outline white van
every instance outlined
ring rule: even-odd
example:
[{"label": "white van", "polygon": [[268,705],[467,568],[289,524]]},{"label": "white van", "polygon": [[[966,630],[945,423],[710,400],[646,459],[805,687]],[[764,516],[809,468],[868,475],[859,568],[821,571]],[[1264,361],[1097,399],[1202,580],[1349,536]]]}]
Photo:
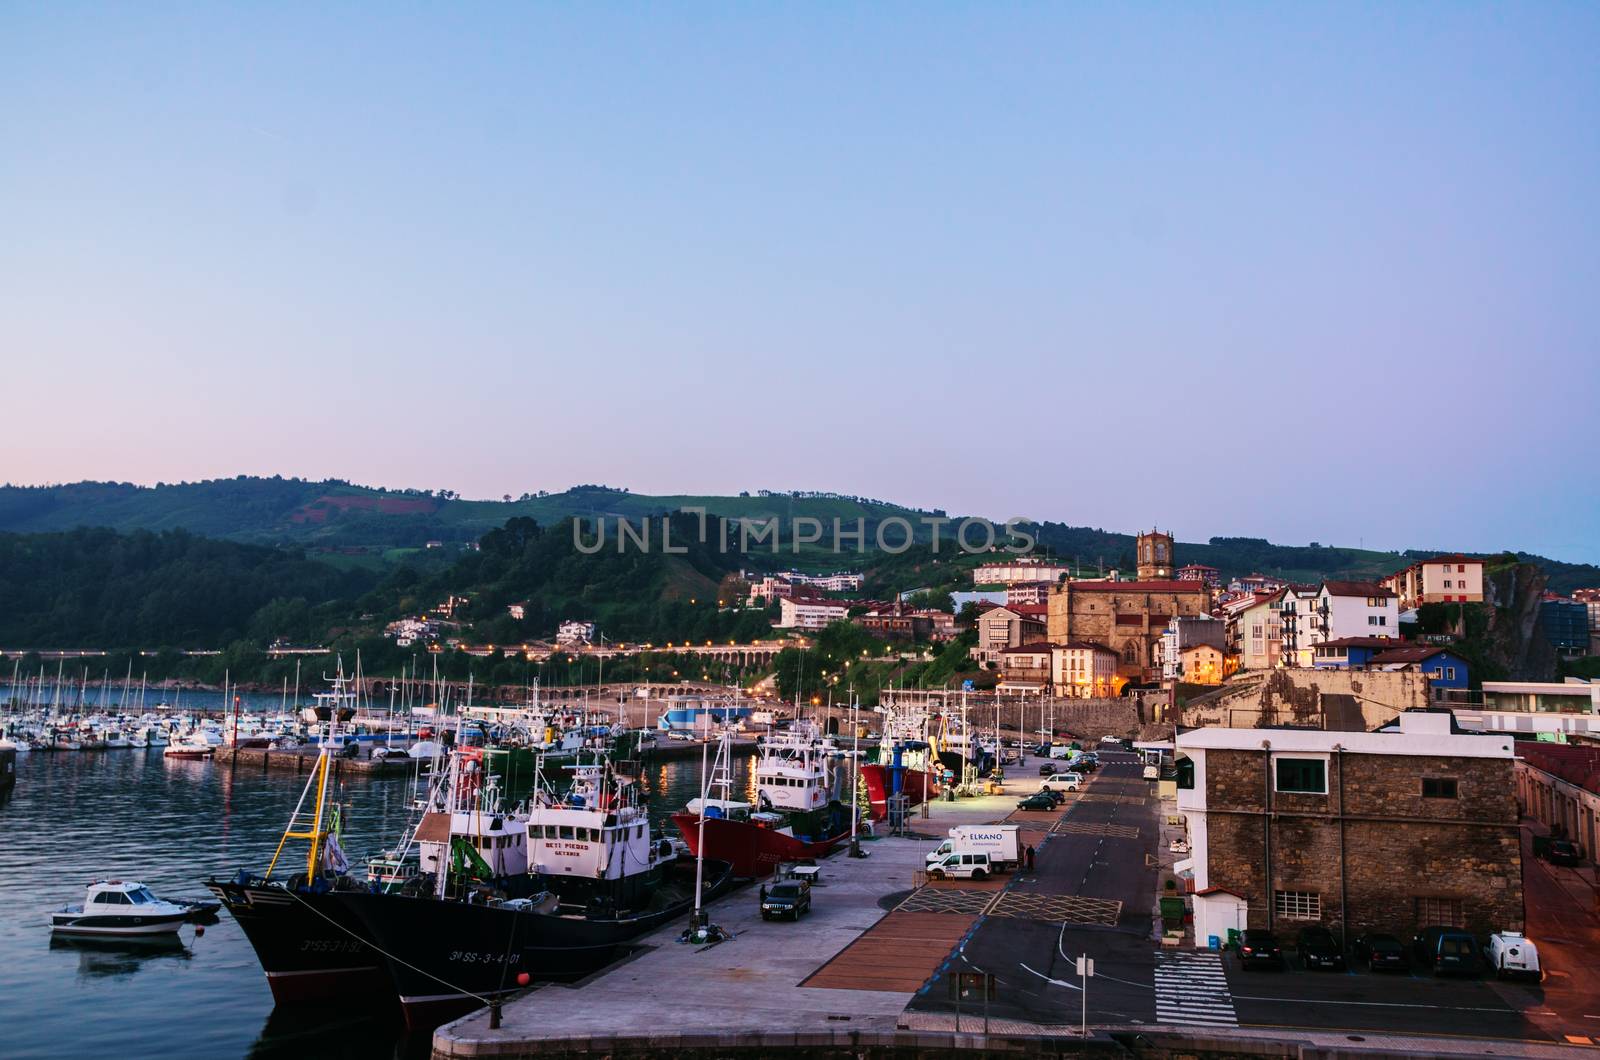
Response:
[{"label": "white van", "polygon": [[1072,754],[1072,750],[1069,745],[1063,744],[1053,744],[1050,748],[1049,757],[1052,759],[1066,759]]},{"label": "white van", "polygon": [[977,826],[956,826],[949,829],[948,838],[925,857],[925,868],[931,870],[942,865],[952,854],[983,853],[989,857],[991,870],[997,871],[1018,865],[1021,859],[1018,826],[1001,824]]},{"label": "white van", "polygon": [[939,864],[929,867],[927,871],[928,876],[934,879],[952,879],[969,878],[975,880],[986,879],[992,870],[988,853],[951,853]]},{"label": "white van", "polygon": [[1059,788],[1066,791],[1076,791],[1080,789],[1083,781],[1082,775],[1076,772],[1067,772],[1051,774],[1042,781],[1040,787],[1046,787]]},{"label": "white van", "polygon": [[1488,950],[1489,964],[1499,978],[1525,977],[1537,980],[1541,978],[1541,968],[1537,947],[1520,932],[1504,931],[1490,936]]}]

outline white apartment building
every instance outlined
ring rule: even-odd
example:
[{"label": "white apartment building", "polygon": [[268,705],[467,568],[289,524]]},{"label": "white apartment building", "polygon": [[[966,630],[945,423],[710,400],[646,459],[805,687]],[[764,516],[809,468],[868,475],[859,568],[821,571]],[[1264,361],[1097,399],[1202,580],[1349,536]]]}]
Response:
[{"label": "white apartment building", "polygon": [[779,599],[780,615],[776,627],[809,630],[819,630],[834,622],[847,618],[850,602],[812,598],[798,599],[790,597]]},{"label": "white apartment building", "polygon": [[595,623],[591,622],[569,620],[561,623],[558,629],[556,640],[557,644],[570,645],[588,644],[594,637],[596,630]]},{"label": "white apartment building", "polygon": [[1071,569],[1067,564],[1048,562],[1038,558],[1023,557],[1012,561],[983,564],[973,569],[974,585],[1008,585],[1018,582],[1055,582],[1071,573]]},{"label": "white apartment building", "polygon": [[1345,637],[1370,637],[1399,638],[1399,600],[1392,591],[1376,583],[1355,581],[1324,581],[1314,592],[1292,587],[1286,591],[1280,606],[1280,615],[1283,625],[1282,661],[1285,666],[1313,667],[1316,645]]},{"label": "white apartment building", "polygon": [[1438,556],[1417,562],[1384,578],[1381,584],[1398,595],[1400,610],[1410,610],[1427,603],[1478,603],[1484,600],[1483,561],[1459,554]]},{"label": "white apartment building", "polygon": [[1238,653],[1240,670],[1261,670],[1275,668],[1280,660],[1282,640],[1282,618],[1278,607],[1286,589],[1254,593],[1228,605],[1226,620],[1228,624],[1227,646]]}]

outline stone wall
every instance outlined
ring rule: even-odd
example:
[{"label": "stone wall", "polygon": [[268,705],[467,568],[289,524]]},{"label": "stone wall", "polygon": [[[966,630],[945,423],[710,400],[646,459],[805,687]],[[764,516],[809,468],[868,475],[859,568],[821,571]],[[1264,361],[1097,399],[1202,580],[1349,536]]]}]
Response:
[{"label": "stone wall", "polygon": [[1182,724],[1186,727],[1216,726],[1242,728],[1290,725],[1341,731],[1370,731],[1393,720],[1403,710],[1429,706],[1427,675],[1415,672],[1321,670],[1285,668],[1239,677],[1217,693],[1190,701],[1182,709]]},{"label": "stone wall", "polygon": [[[1271,814],[1266,813],[1268,778],[1262,751],[1207,750],[1205,754],[1208,883],[1242,894],[1249,903],[1249,925],[1291,932],[1301,924],[1269,917],[1273,891],[1305,891],[1321,896],[1322,923],[1337,928],[1344,920],[1347,932],[1386,931],[1403,937],[1442,918],[1419,908],[1417,898],[1460,903],[1461,926],[1481,935],[1505,929],[1520,930],[1523,923],[1520,849],[1511,760],[1334,754],[1328,766],[1328,795],[1271,793]],[[1421,791],[1423,777],[1451,778],[1457,781],[1457,798],[1423,798]],[[1344,795],[1341,858],[1340,769]],[[1348,900],[1348,918],[1341,909],[1341,890]]]}]

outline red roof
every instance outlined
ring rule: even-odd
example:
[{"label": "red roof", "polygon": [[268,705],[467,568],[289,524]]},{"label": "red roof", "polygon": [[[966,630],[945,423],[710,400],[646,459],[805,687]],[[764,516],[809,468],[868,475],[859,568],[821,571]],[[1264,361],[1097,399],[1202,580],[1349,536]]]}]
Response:
[{"label": "red roof", "polygon": [[1056,646],[1061,649],[1072,650],[1086,650],[1113,655],[1117,654],[1111,649],[1098,643],[1086,641],[1069,641]]},{"label": "red roof", "polygon": [[1048,654],[1057,646],[1048,642],[1035,642],[1003,649],[1002,654],[1022,653],[1033,654]]},{"label": "red roof", "polygon": [[1003,609],[1022,617],[1032,617],[1047,616],[1048,608],[1047,604],[996,604],[980,612],[980,616],[988,614],[997,609]]},{"label": "red roof", "polygon": [[1142,592],[1195,594],[1207,592],[1203,584],[1190,580],[1153,580],[1145,581],[1110,582],[1095,581],[1065,582],[1065,588],[1074,592],[1120,592],[1137,593]]},{"label": "red roof", "polygon": [[1318,643],[1314,647],[1354,647],[1371,648],[1383,651],[1394,649],[1406,643],[1396,638],[1392,638],[1365,636],[1353,636],[1340,638]]},{"label": "red roof", "polygon": [[1523,741],[1518,741],[1515,745],[1519,756],[1535,767],[1594,793],[1600,793],[1600,748],[1590,746]]},{"label": "red roof", "polygon": [[1327,590],[1331,595],[1343,597],[1376,597],[1383,598],[1395,596],[1391,590],[1371,581],[1340,581],[1328,580],[1321,583],[1321,587]]},{"label": "red roof", "polygon": [[1369,660],[1370,665],[1384,665],[1421,663],[1438,654],[1447,653],[1449,649],[1441,646],[1412,644],[1388,649],[1379,653]]}]

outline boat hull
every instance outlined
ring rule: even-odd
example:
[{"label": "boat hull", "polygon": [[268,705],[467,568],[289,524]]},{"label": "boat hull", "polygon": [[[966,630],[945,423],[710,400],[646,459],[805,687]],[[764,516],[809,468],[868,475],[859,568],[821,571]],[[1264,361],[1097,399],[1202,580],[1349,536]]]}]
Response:
[{"label": "boat hull", "polygon": [[[704,822],[705,858],[730,863],[734,875],[741,878],[760,878],[770,875],[781,862],[824,857],[849,836],[848,821],[839,833],[829,837],[807,841],[751,822],[709,817]],[[693,855],[700,855],[700,815],[686,811],[674,814],[672,819]]]},{"label": "boat hull", "polygon": [[[664,897],[655,908],[637,914],[605,919],[511,910],[483,904],[395,894],[340,892],[333,897],[389,958],[385,963],[409,1031],[425,1030],[523,988],[524,981],[574,981],[598,971],[629,952],[632,941],[647,932],[688,915],[693,907],[694,861],[681,858],[667,868],[658,890]],[[730,866],[707,862],[704,868],[707,898],[722,894],[733,882]]]},{"label": "boat hull", "polygon": [[[860,774],[867,791],[870,815],[875,820],[885,820],[888,815],[888,800],[890,792],[892,767],[880,763],[862,764]],[[926,772],[916,768],[902,767],[901,791],[907,798],[908,807],[916,806],[930,800],[937,790],[936,781]]]},{"label": "boat hull", "polygon": [[392,995],[392,986],[380,955],[372,950],[355,919],[347,915],[328,893],[291,892],[281,886],[211,879],[205,883],[240,926],[257,954],[276,1004],[326,1004],[351,998]]},{"label": "boat hull", "polygon": [[52,932],[61,935],[105,937],[147,936],[174,933],[189,920],[188,910],[177,913],[159,916],[140,916],[93,914],[62,912],[52,914]]}]

